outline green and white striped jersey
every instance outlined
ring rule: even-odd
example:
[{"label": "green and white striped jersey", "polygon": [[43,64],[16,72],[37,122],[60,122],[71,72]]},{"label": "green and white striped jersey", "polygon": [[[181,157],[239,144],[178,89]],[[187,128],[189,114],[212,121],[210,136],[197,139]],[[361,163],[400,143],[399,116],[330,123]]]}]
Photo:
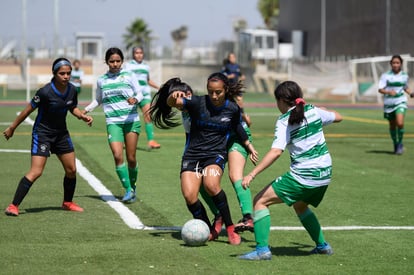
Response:
[{"label": "green and white striped jersey", "polygon": [[89,112],[102,104],[107,124],[122,124],[140,121],[137,109],[137,105],[130,105],[127,101],[128,98],[132,97],[136,98],[139,102],[143,99],[142,90],[133,74],[131,72],[122,70],[120,73],[114,74],[108,72],[97,79],[96,99],[84,109]]},{"label": "green and white striped jersey", "polygon": [[397,75],[391,70],[383,74],[382,73],[379,83],[379,89],[384,89],[387,91],[395,90],[398,93],[394,96],[386,94],[383,96],[384,100],[384,113],[390,113],[394,111],[398,108],[407,108],[407,98],[404,89],[408,89],[408,80],[409,78],[406,72],[400,71]]},{"label": "green and white striped jersey", "polygon": [[70,82],[76,87],[80,87],[81,85],[81,83],[76,80],[82,80],[84,75],[84,74],[83,70],[73,70],[71,71],[71,75]]},{"label": "green and white striped jersey", "polygon": [[290,173],[300,184],[311,186],[319,186],[328,185],[330,181],[332,173],[332,162],[323,133],[323,126],[332,123],[335,119],[335,114],[310,105],[305,105],[305,119],[301,124],[289,125],[288,120],[291,111],[294,107],[284,114],[279,117],[276,124],[274,140],[273,139],[272,148],[277,148],[283,150],[287,148],[290,154],[291,163],[290,168]]},{"label": "green and white striped jersey", "polygon": [[143,87],[143,94],[145,99],[151,99],[151,92],[149,84],[148,84],[150,69],[149,65],[143,61],[139,63],[135,60],[131,60],[125,64],[125,70],[130,71],[135,74],[136,79],[137,78],[139,85]]}]

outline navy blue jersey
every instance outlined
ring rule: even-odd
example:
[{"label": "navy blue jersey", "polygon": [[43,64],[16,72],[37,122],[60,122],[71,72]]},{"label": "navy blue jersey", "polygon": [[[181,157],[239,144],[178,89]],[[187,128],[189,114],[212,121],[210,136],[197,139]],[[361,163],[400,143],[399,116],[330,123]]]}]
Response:
[{"label": "navy blue jersey", "polygon": [[237,83],[242,74],[241,71],[240,66],[236,63],[228,63],[223,67],[221,72],[225,75],[228,76],[232,74],[235,74],[235,77],[228,80],[232,83]]},{"label": "navy blue jersey", "polygon": [[38,90],[30,102],[33,108],[38,108],[38,113],[33,128],[33,134],[41,133],[54,134],[61,133],[67,130],[66,120],[67,112],[77,107],[77,93],[75,87],[69,83],[66,90],[63,94],[57,90],[52,81]]},{"label": "navy blue jersey", "polygon": [[183,157],[189,159],[195,159],[206,158],[221,155],[227,160],[227,152],[226,147],[229,136],[232,130],[236,131],[240,136],[241,140],[245,141],[248,139],[247,135],[240,123],[241,119],[239,106],[234,102],[226,100],[224,105],[218,108],[212,104],[208,95],[203,96],[192,96],[191,99],[184,99],[184,106],[191,118],[191,127]]}]

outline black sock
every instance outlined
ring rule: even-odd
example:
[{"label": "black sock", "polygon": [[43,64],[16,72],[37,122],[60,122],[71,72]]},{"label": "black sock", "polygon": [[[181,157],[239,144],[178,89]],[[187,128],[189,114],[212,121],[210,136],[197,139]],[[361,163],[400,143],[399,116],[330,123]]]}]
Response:
[{"label": "black sock", "polygon": [[194,219],[200,219],[204,221],[210,228],[211,226],[211,224],[208,218],[205,207],[203,205],[200,200],[197,200],[194,204],[190,205],[187,205],[187,207],[192,214]]},{"label": "black sock", "polygon": [[17,185],[16,193],[14,193],[13,203],[14,205],[18,205],[21,204],[24,198],[27,194],[32,186],[32,183],[34,183],[30,181],[25,177],[23,177],[20,181],[18,187]]},{"label": "black sock", "polygon": [[213,201],[223,218],[223,220],[226,226],[227,227],[233,224],[230,212],[226,195],[224,191],[222,189],[218,194],[212,197]]},{"label": "black sock", "polygon": [[67,202],[72,202],[76,186],[76,177],[74,178],[69,178],[65,176],[64,179],[63,183],[64,191],[64,201]]}]

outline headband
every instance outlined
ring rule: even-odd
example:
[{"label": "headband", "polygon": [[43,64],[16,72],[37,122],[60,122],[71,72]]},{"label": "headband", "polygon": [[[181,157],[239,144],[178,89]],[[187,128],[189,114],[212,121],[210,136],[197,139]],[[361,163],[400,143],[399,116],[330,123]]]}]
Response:
[{"label": "headband", "polygon": [[71,63],[69,61],[65,60],[61,60],[55,64],[52,69],[53,72],[56,72],[60,67],[65,66],[70,66],[71,68]]},{"label": "headband", "polygon": [[303,104],[301,105],[305,105],[305,100],[302,98],[296,98],[295,100],[295,104],[298,105]]}]

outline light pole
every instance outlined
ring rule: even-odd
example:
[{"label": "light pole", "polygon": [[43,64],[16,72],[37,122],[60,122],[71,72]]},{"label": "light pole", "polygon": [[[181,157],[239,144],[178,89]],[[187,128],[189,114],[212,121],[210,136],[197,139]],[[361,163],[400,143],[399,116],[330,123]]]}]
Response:
[{"label": "light pole", "polygon": [[390,36],[391,20],[390,16],[391,12],[390,13],[391,6],[391,2],[390,0],[386,0],[386,4],[385,19],[386,20],[385,25],[385,49],[386,55],[389,55],[390,53]]},{"label": "light pole", "polygon": [[321,0],[321,60],[325,60],[326,54],[326,0]]}]

